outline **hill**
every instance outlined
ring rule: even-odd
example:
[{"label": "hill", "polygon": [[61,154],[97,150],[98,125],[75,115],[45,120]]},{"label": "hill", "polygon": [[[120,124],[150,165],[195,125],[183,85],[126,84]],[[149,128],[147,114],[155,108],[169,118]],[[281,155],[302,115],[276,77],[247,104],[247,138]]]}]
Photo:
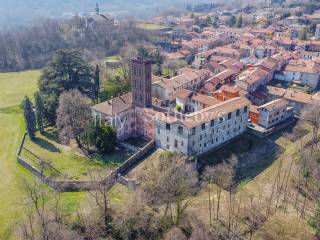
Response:
[{"label": "hill", "polygon": [[34,21],[39,18],[58,17],[62,17],[66,13],[93,12],[95,7],[95,3],[99,3],[102,12],[115,16],[124,16],[128,15],[138,17],[146,17],[157,13],[161,9],[165,9],[174,6],[182,6],[185,4],[185,0],[164,0],[160,1],[148,0],[141,0],[137,1],[131,0],[112,0],[108,1],[104,0],[89,1],[83,0],[67,0],[69,1],[61,0],[50,1],[34,0],[0,0],[0,27],[9,27],[33,22]]}]

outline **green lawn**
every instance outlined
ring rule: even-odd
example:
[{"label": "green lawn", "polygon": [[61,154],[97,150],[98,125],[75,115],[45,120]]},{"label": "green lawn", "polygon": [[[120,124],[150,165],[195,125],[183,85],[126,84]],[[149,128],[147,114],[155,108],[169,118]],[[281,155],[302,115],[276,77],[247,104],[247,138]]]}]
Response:
[{"label": "green lawn", "polygon": [[32,97],[37,85],[37,81],[40,75],[40,71],[25,71],[27,72],[7,73],[0,73],[0,108],[1,108],[19,105],[25,95]]},{"label": "green lawn", "polygon": [[39,160],[40,159],[50,164],[52,168],[49,167],[45,169],[45,173],[50,176],[64,179],[77,180],[90,180],[92,177],[89,172],[95,171],[104,172],[106,174],[112,169],[117,167],[132,155],[132,153],[124,151],[115,151],[114,153],[105,155],[94,155],[89,158],[73,148],[59,144],[56,140],[56,135],[52,128],[46,130],[45,136],[38,134],[36,140],[32,142],[27,136],[24,147],[26,148],[22,152],[22,157],[35,166],[40,169]]},{"label": "green lawn", "polygon": [[167,26],[158,24],[150,23],[142,22],[140,22],[136,24],[137,27],[142,29],[149,30],[160,30],[165,29],[170,27]]},{"label": "green lawn", "polygon": [[[17,164],[16,159],[17,149],[24,131],[24,124],[22,112],[19,107],[21,101],[25,95],[32,97],[36,87],[38,78],[40,75],[40,71],[29,71],[17,73],[0,73],[0,240],[16,239],[14,235],[14,229],[17,225],[17,221],[21,218],[23,209],[22,208],[24,200],[24,193],[22,183],[32,179],[32,175]],[[86,195],[83,193],[65,193],[62,198],[67,209],[72,213],[78,205],[79,201]]]},{"label": "green lawn", "polygon": [[17,165],[15,156],[22,135],[24,131],[23,117],[19,105],[25,94],[33,97],[33,93],[36,88],[37,80],[40,74],[39,71],[27,71],[29,72],[13,73],[1,73],[0,76],[0,156],[0,226],[0,239],[12,239],[12,235],[11,232],[13,227],[20,215],[19,213],[21,204],[23,197],[23,192],[21,188],[21,183],[26,179],[31,179],[31,176],[23,169]]}]

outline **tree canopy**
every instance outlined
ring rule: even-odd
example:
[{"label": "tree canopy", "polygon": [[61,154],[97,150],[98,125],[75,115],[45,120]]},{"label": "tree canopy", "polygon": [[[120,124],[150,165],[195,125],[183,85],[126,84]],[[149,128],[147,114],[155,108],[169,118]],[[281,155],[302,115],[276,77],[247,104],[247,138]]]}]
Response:
[{"label": "tree canopy", "polygon": [[39,81],[39,86],[40,94],[42,97],[46,111],[47,120],[50,122],[54,122],[56,118],[56,110],[58,106],[59,97],[62,92],[67,91],[73,89],[77,89],[82,93],[88,96],[92,95],[93,83],[93,69],[84,59],[81,53],[77,50],[59,50],[56,54],[43,70],[42,74]]},{"label": "tree canopy", "polygon": [[70,91],[62,93],[59,99],[59,107],[57,111],[57,125],[59,132],[60,139],[64,142],[68,143],[71,139],[75,139],[80,148],[82,146],[81,141],[81,136],[89,126],[89,122],[91,118],[90,100],[82,94],[77,90],[70,90]]}]

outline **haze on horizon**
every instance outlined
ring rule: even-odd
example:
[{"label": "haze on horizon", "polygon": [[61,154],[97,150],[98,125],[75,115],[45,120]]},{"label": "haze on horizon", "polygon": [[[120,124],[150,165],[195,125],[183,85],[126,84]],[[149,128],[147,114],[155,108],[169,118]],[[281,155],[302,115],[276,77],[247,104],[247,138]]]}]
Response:
[{"label": "haze on horizon", "polygon": [[102,13],[106,13],[113,16],[130,16],[138,18],[144,18],[159,14],[161,12],[167,9],[176,7],[183,10],[186,3],[213,2],[208,0],[163,0],[159,1],[151,0],[78,0],[0,0],[0,27],[8,28],[15,26],[25,25],[34,22],[40,18],[60,18],[69,13],[94,12],[95,4],[98,3]]}]

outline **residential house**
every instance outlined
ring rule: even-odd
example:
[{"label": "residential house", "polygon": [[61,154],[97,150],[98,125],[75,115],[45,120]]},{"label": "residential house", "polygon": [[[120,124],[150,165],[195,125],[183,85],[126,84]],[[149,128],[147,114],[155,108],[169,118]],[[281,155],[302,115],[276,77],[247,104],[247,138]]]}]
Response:
[{"label": "residential house", "polygon": [[305,93],[304,92],[290,89],[278,88],[280,87],[267,86],[264,92],[268,95],[269,99],[269,100],[273,100],[282,98],[288,101],[290,106],[294,108],[294,113],[300,115],[301,111],[306,105],[315,103],[320,101],[320,97],[316,95],[313,95]]},{"label": "residential house", "polygon": [[153,97],[157,98],[161,100],[172,100],[175,95],[177,90],[182,89],[197,90],[202,87],[203,83],[212,75],[208,70],[198,70],[187,68],[179,70],[178,73],[179,75],[169,79],[162,79],[152,84],[152,89]]},{"label": "residential house", "polygon": [[320,64],[318,61],[310,60],[291,60],[285,67],[283,71],[282,71],[276,75],[275,76],[276,79],[281,81],[294,82],[307,86],[314,90],[318,87],[320,76]]},{"label": "residential house", "polygon": [[211,106],[220,103],[221,101],[213,97],[212,97],[185,89],[181,89],[177,91],[176,96],[176,106],[180,106],[181,107],[181,111],[182,113],[189,112],[195,112]]},{"label": "residential house", "polygon": [[236,85],[246,91],[250,93],[251,93],[257,90],[261,87],[265,85],[270,81],[269,72],[270,71],[266,71],[260,68],[256,68],[256,69],[246,71],[239,75],[237,82],[236,80]]},{"label": "residential house", "polygon": [[208,93],[213,93],[220,85],[232,82],[235,80],[237,74],[234,70],[230,69],[228,69],[224,71],[217,74],[205,81],[204,86],[204,91]]},{"label": "residential house", "polygon": [[267,103],[259,107],[255,106],[251,106],[250,109],[249,117],[252,123],[259,125],[266,129],[273,127],[279,123],[286,121],[288,119],[293,117],[293,108],[289,106],[289,102],[283,99],[278,99]]}]

